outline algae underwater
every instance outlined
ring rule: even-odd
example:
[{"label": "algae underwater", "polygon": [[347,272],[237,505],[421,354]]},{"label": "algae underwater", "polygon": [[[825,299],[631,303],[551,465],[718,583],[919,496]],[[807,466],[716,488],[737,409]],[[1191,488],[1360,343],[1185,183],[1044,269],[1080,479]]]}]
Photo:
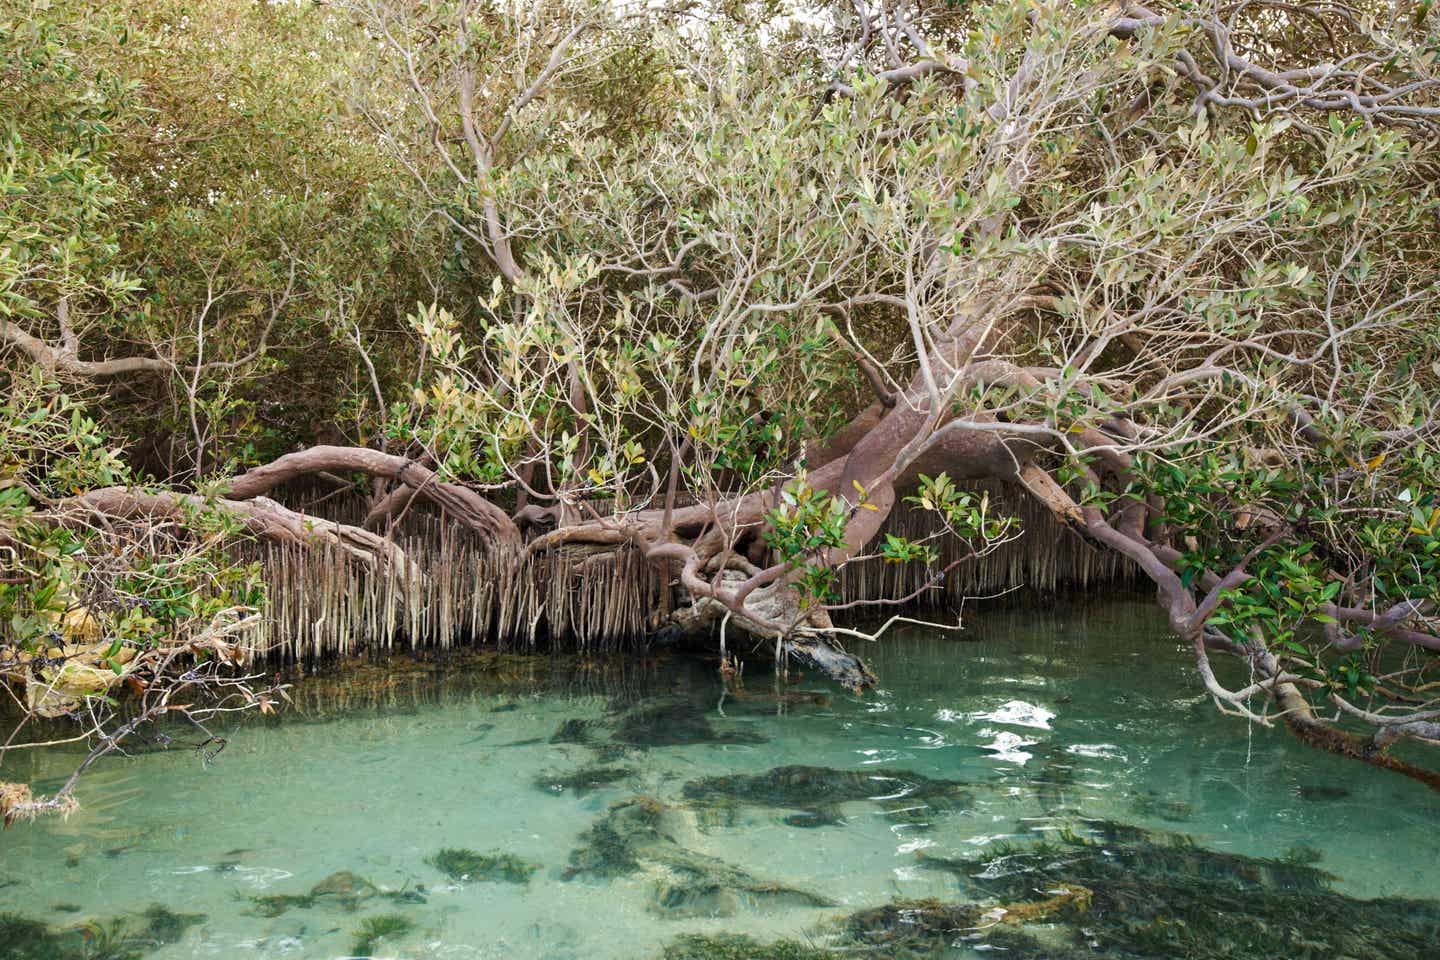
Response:
[{"label": "algae underwater", "polygon": [[[1440,940],[1440,851],[1434,795],[1402,777],[1358,777],[1343,760],[1305,747],[1283,731],[1235,728],[1187,687],[1181,660],[1118,694],[1104,677],[1153,652],[1157,620],[1147,604],[1122,600],[1073,609],[992,611],[959,638],[914,627],[868,650],[885,682],[862,697],[814,676],[778,687],[758,663],[747,665],[743,689],[726,688],[712,661],[676,653],[616,658],[471,652],[356,662],[297,683],[288,713],[240,720],[224,731],[230,745],[208,766],[179,743],[107,759],[86,777],[81,811],[0,834],[0,959],[147,957],[665,958],[671,960],[1005,957],[1068,960],[1075,958],[1433,957]],[[64,774],[74,752],[59,747],[7,757],[7,773],[42,783]]]}]

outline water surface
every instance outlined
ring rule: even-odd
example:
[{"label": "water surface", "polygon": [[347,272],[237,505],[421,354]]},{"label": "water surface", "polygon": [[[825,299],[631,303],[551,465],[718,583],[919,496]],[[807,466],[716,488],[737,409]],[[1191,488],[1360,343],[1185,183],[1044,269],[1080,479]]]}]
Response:
[{"label": "water surface", "polygon": [[[1187,836],[1212,851],[1314,862],[1350,898],[1427,897],[1440,887],[1440,803],[1419,785],[1305,748],[1281,730],[1252,729],[1217,714],[1149,605],[1124,601],[1058,615],[1013,611],[977,615],[963,634],[899,628],[867,652],[881,687],[857,696],[811,676],[778,691],[768,667],[750,663],[740,697],[727,693],[711,662],[676,655],[614,663],[489,656],[441,666],[403,661],[300,682],[294,709],[278,720],[249,719],[225,731],[229,745],[212,764],[180,745],[105,760],[82,780],[79,814],[6,830],[0,837],[0,909],[56,926],[135,916],[152,904],[203,917],[146,953],[161,960],[186,957],[331,958],[351,955],[365,918],[399,913],[414,926],[371,947],[375,956],[570,960],[651,957],[678,935],[703,931],[824,940],[825,921],[900,898],[962,898],[955,875],[925,867],[1104,819]],[[597,871],[594,826],[636,796],[661,809],[677,856],[732,868],[756,886],[701,896],[671,862]],[[507,854],[535,868],[529,879],[452,879],[430,862],[447,847]],[[12,753],[0,777],[53,788],[78,760],[75,750]],[[803,796],[810,773],[770,774],[785,765],[832,769],[847,775],[816,796]],[[255,898],[308,895],[317,885],[329,892],[302,906]],[[957,937],[953,956],[973,956],[976,944]]]}]

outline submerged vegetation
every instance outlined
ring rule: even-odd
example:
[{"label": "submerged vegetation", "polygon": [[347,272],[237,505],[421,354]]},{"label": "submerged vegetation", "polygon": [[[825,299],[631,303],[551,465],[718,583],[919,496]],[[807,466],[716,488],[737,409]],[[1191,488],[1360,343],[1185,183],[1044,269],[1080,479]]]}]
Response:
[{"label": "submerged vegetation", "polygon": [[461,848],[446,848],[427,858],[426,863],[457,881],[487,881],[526,884],[538,869],[537,865],[500,851],[484,854]]},{"label": "submerged vegetation", "polygon": [[377,946],[383,941],[391,941],[401,938],[413,930],[415,926],[414,921],[401,914],[386,914],[364,918],[349,952],[356,957],[370,957]]},{"label": "submerged vegetation", "polygon": [[568,773],[547,773],[535,779],[534,784],[537,789],[553,793],[571,793],[582,796],[595,790],[615,785],[635,776],[636,770],[626,767],[610,767],[593,765],[580,768]]},{"label": "submerged vegetation", "polygon": [[0,914],[0,960],[138,960],[163,946],[179,942],[188,928],[204,922],[207,917],[197,914],[178,914],[159,904],[154,904],[135,917],[122,917],[107,921],[92,921],[69,926],[55,927],[14,914]]},{"label": "submerged vegetation", "polygon": [[796,941],[782,940],[763,943],[747,935],[729,934],[714,935],[690,934],[677,938],[664,949],[659,960],[836,960],[840,956],[836,951],[815,947]]},{"label": "submerged vegetation", "polygon": [[719,859],[691,850],[681,842],[690,830],[679,811],[650,797],[635,797],[616,803],[581,836],[581,845],[572,852],[563,879],[589,878],[608,879],[636,874],[650,875],[650,909],[667,916],[729,916],[743,905],[821,907],[833,905],[833,901],[815,892],[756,877]]},{"label": "submerged vegetation", "polygon": [[1006,903],[1061,886],[1083,887],[1089,892],[1068,945],[1033,955],[1058,960],[1104,952],[1107,956],[1140,958],[1184,956],[1204,960],[1230,960],[1273,955],[1308,960],[1339,957],[1368,957],[1415,960],[1428,956],[1440,936],[1440,902],[1391,898],[1359,901],[1332,891],[1331,876],[1309,864],[1288,860],[1267,860],[1204,849],[1183,836],[1156,835],[1124,824],[1097,822],[1039,845],[991,852],[977,859],[957,863],[926,860],[926,865],[953,870],[967,895]]},{"label": "submerged vegetation", "polygon": [[567,743],[580,744],[589,742],[591,738],[590,728],[591,722],[583,719],[570,719],[562,723],[550,738],[549,743]]},{"label": "submerged vegetation", "polygon": [[153,904],[142,913],[145,933],[159,944],[168,944],[178,942],[184,935],[188,928],[203,923],[207,918],[201,914],[177,914],[161,904]]},{"label": "submerged vegetation", "polygon": [[855,801],[875,802],[891,816],[902,820],[912,813],[922,822],[935,813],[969,808],[974,796],[956,782],[930,779],[915,772],[888,768],[875,772],[840,770],[815,766],[793,765],[774,768],[762,774],[707,777],[683,785],[683,796],[690,801],[711,806],[737,804],[801,811],[785,818],[787,825],[809,827],[843,823],[839,805]]},{"label": "submerged vegetation", "polygon": [[756,744],[766,742],[764,736],[742,727],[717,730],[712,722],[711,713],[698,704],[688,700],[678,700],[639,707],[623,714],[611,739],[623,745],[647,748],[701,744]]},{"label": "submerged vegetation", "polygon": [[251,896],[247,898],[255,915],[268,918],[278,917],[293,909],[307,909],[317,908],[353,913],[373,899],[405,903],[426,903],[426,895],[423,887],[393,891],[382,891],[371,882],[349,871],[339,871],[328,876],[303,894],[275,894]]},{"label": "submerged vegetation", "polygon": [[[352,866],[297,889],[254,869],[274,861],[273,837],[249,849],[214,842],[209,879],[242,900],[204,931],[193,930],[203,918],[156,906],[115,917],[111,912],[35,915],[24,909],[4,920],[0,960],[144,960],[170,942],[185,956],[250,937],[325,955],[420,957],[494,939],[552,953],[682,960],[936,960],[978,952],[1027,960],[1077,960],[1098,955],[1125,960],[1252,960],[1256,957],[1421,959],[1440,931],[1440,900],[1362,899],[1340,892],[1321,852],[1296,844],[1278,857],[1247,856],[1233,839],[1214,850],[1185,836],[1049,810],[1094,802],[1081,790],[1056,807],[1045,796],[1056,782],[1084,785],[1096,769],[1059,738],[1050,740],[1044,764],[997,767],[937,756],[876,763],[855,753],[841,731],[870,717],[871,700],[837,697],[834,742],[804,738],[802,750],[845,751],[854,766],[755,766],[759,750],[709,750],[683,744],[638,755],[636,782],[656,794],[541,800],[523,779],[509,787],[516,803],[537,810],[530,824],[556,824],[550,842],[574,844],[561,868],[541,870],[505,851],[449,845],[416,851],[413,827],[388,849],[363,839]],[[443,725],[429,709],[397,725],[401,712],[353,718],[364,727],[385,726],[395,747],[407,749],[414,731],[449,731],[436,739],[441,752],[480,722],[497,724],[489,756],[540,770],[564,757],[582,761],[558,775],[629,777],[632,771],[588,765],[617,723],[651,697],[665,706],[686,695],[689,682],[718,691],[721,680],[676,664],[642,691],[619,685],[610,692],[493,712],[518,701],[490,690],[461,698]],[[738,818],[716,830],[717,811],[823,815],[840,807],[849,826],[818,835]],[[1201,830],[1211,799],[1159,778],[1155,792],[1133,789],[1150,820],[1164,823],[1174,797],[1191,796]],[[895,844],[911,832],[863,822],[866,812],[889,817],[891,803],[925,812],[924,844]],[[881,722],[893,730],[931,718],[933,705],[956,702],[954,687],[906,711],[893,701]],[[863,864],[830,864],[778,848],[812,840]],[[589,721],[589,744],[548,741],[562,718]],[[599,922],[556,921],[546,908],[554,904],[593,904]],[[147,856],[121,833],[104,841],[123,855],[103,863],[115,869]],[[903,743],[935,745],[929,730],[865,742],[881,752]],[[467,789],[477,766],[474,746],[457,752],[455,784]],[[506,733],[539,733],[523,757],[509,749]],[[632,941],[603,943],[618,920]],[[497,832],[526,821],[498,811]],[[999,665],[987,679],[1005,680],[1008,696],[1014,675]],[[1294,783],[1323,783],[1319,763]],[[448,877],[441,894],[413,882]],[[1084,696],[1105,697],[1104,685],[1091,677]],[[1105,807],[1127,812],[1132,798],[1122,795]],[[22,890],[14,902],[54,903]],[[399,890],[382,889],[381,876],[406,884]],[[929,775],[955,764],[954,780]],[[1293,787],[1280,783],[1267,795],[1285,797]],[[489,807],[471,822],[485,830]],[[756,723],[769,734],[787,726]],[[1383,873],[1362,882],[1390,883]],[[1326,851],[1356,853],[1326,842]]]},{"label": "submerged vegetation", "polygon": [[957,956],[960,949],[984,948],[1017,960],[1078,960],[1099,955],[1117,960],[1252,960],[1256,957],[1332,960],[1338,957],[1415,960],[1429,957],[1440,940],[1440,900],[1356,900],[1331,891],[1328,875],[1305,865],[1205,850],[1184,837],[1158,835],[1117,823],[1093,822],[1046,842],[996,849],[966,860],[924,860],[928,867],[953,871],[961,883],[962,900],[898,900],[817,925],[810,942],[787,940],[764,943],[740,935],[686,935],[675,939],[661,953],[662,960],[835,960],[849,956],[912,960]]}]

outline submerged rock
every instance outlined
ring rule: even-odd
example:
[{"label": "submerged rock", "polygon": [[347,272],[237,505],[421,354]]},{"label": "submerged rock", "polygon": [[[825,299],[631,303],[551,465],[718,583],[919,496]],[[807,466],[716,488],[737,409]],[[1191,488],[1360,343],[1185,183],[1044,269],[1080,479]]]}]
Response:
[{"label": "submerged rock", "polygon": [[463,848],[445,848],[426,860],[427,863],[456,881],[468,880],[527,884],[539,867],[507,853],[496,851],[486,854]]},{"label": "submerged rock", "polygon": [[755,744],[767,742],[768,738],[748,730],[715,730],[705,709],[693,702],[680,700],[640,707],[623,715],[612,738],[616,742],[639,747],[655,747],[688,745],[704,743],[728,743]]},{"label": "submerged rock", "polygon": [[680,842],[687,827],[676,811],[649,797],[635,797],[615,804],[581,836],[582,845],[572,852],[564,880],[587,876],[609,878],[643,872],[652,876],[651,909],[669,916],[730,916],[748,902],[773,906],[784,905],[808,907],[832,906],[833,901],[809,891],[758,878],[716,858],[689,849]]},{"label": "submerged rock", "polygon": [[814,827],[843,823],[839,804],[866,800],[880,805],[892,819],[924,825],[934,813],[971,808],[974,798],[959,782],[931,779],[909,770],[858,771],[792,764],[753,775],[736,774],[702,778],[685,784],[682,792],[687,799],[709,806],[732,804],[799,811],[785,818],[785,822],[796,827]]},{"label": "submerged rock", "polygon": [[329,875],[311,889],[310,896],[318,903],[334,903],[347,910],[353,910],[362,902],[376,896],[379,892],[377,887],[369,881],[349,871],[339,871]]}]

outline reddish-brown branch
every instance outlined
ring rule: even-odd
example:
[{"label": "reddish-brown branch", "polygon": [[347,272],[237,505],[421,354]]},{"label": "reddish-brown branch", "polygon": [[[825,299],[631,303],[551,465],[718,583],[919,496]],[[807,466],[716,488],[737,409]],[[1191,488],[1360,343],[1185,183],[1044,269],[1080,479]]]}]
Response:
[{"label": "reddish-brown branch", "polygon": [[365,448],[353,447],[318,446],[280,457],[271,463],[254,468],[235,478],[225,488],[231,499],[243,500],[266,492],[288,481],[321,471],[359,472],[391,480],[434,503],[458,522],[496,541],[518,544],[521,538],[517,527],[505,512],[481,495],[461,485],[440,481],[433,470],[410,459]]}]

